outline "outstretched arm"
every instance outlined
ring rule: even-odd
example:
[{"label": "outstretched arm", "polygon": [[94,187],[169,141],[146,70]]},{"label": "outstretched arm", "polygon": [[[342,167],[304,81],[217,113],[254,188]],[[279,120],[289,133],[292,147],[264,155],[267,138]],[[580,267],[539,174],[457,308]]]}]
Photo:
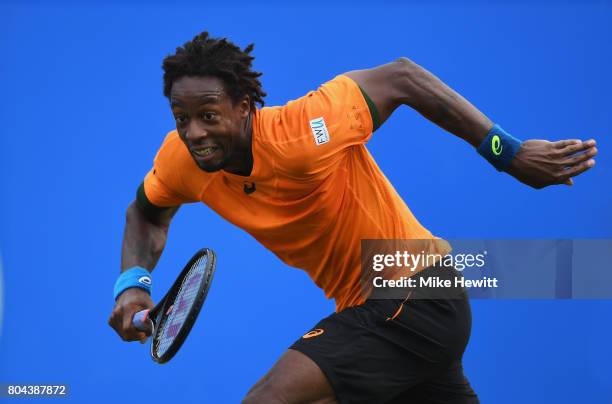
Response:
[{"label": "outstretched arm", "polygon": [[[354,80],[370,98],[377,108],[382,123],[401,105],[408,105],[428,119],[449,132],[463,139],[476,148],[480,145],[493,126],[493,122],[463,97],[451,89],[435,76],[407,58],[401,58],[395,61],[375,68],[348,72],[346,75]],[[505,171],[520,181],[535,188],[540,188],[555,184],[572,184],[572,178],[591,168],[596,162],[592,159],[597,153],[594,140],[583,141],[576,139],[553,142],[542,140],[529,140],[524,142]]]}]

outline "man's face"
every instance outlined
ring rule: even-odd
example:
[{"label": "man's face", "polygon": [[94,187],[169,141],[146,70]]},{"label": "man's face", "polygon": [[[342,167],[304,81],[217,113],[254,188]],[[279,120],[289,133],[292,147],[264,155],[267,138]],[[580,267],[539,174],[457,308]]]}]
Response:
[{"label": "man's face", "polygon": [[171,107],[176,123],[177,130],[197,165],[203,170],[209,172],[217,171],[229,165],[234,166],[244,159],[244,152],[250,145],[245,144],[244,127],[245,120],[249,113],[249,106],[248,97],[235,104],[225,91],[222,81],[215,77],[207,76],[203,77],[182,77],[173,83],[170,96]]}]

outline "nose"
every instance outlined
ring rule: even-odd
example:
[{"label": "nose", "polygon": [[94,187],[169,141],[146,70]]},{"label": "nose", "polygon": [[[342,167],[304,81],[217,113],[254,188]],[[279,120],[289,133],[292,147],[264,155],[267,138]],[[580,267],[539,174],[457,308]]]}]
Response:
[{"label": "nose", "polygon": [[207,130],[196,122],[195,123],[193,119],[189,124],[185,133],[186,140],[193,144],[197,144],[200,143],[207,138],[208,134]]}]

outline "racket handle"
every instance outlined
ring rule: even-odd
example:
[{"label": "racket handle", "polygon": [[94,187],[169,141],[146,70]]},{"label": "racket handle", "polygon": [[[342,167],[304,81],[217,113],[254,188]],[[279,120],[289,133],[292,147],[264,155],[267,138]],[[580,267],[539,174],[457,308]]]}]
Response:
[{"label": "racket handle", "polygon": [[132,322],[135,327],[136,328],[141,331],[145,331],[149,329],[148,318],[149,311],[150,310],[147,309],[140,311],[135,314]]}]

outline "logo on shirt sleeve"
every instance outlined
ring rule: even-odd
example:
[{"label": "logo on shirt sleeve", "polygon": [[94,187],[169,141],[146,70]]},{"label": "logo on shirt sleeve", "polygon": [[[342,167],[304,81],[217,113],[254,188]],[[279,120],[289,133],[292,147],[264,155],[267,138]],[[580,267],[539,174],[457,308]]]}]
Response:
[{"label": "logo on shirt sleeve", "polygon": [[324,120],[323,117],[313,119],[309,121],[310,125],[316,145],[318,146],[329,142],[330,138],[329,133]]}]

